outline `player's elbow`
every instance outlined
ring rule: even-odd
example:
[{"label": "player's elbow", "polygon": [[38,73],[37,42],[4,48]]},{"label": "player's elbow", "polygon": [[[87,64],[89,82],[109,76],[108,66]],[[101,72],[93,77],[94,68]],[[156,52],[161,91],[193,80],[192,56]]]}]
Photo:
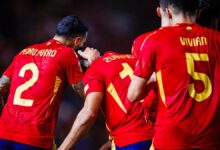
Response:
[{"label": "player's elbow", "polygon": [[138,100],[137,96],[135,95],[129,95],[127,96],[130,102],[134,102]]},{"label": "player's elbow", "polygon": [[91,111],[89,113],[88,111],[88,116],[89,120],[94,121],[97,117],[97,112]]},{"label": "player's elbow", "polygon": [[98,113],[98,112],[91,110],[86,110],[85,115],[86,115],[86,119],[85,124],[89,123],[89,124],[94,122],[96,120]]},{"label": "player's elbow", "polygon": [[145,79],[134,75],[128,89],[128,93],[127,96],[130,101],[133,102],[144,98],[145,97],[143,96],[147,94],[144,94],[144,88],[145,90],[147,83],[146,85],[147,81],[146,79]]},{"label": "player's elbow", "polygon": [[129,87],[127,96],[130,101],[133,102],[137,100],[138,95],[136,91]]}]

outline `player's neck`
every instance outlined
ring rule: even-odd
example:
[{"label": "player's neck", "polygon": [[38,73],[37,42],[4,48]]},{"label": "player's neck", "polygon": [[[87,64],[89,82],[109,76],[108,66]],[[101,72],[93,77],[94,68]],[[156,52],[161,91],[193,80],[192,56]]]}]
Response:
[{"label": "player's neck", "polygon": [[61,36],[55,35],[53,39],[58,41],[63,44],[66,45],[68,44],[67,40]]},{"label": "player's neck", "polygon": [[191,24],[196,22],[196,16],[192,16],[179,14],[180,15],[173,16],[172,21],[172,25],[180,24],[183,23],[187,23]]},{"label": "player's neck", "polygon": [[170,21],[168,18],[161,18],[161,27],[164,27],[171,26]]}]

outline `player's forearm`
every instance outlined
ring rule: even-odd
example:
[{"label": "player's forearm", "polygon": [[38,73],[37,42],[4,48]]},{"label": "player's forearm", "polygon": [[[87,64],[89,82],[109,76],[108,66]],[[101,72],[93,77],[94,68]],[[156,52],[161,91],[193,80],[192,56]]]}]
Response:
[{"label": "player's forearm", "polygon": [[137,89],[133,88],[129,88],[127,98],[128,96],[128,99],[132,102],[133,102],[144,99],[145,98],[145,94],[141,91],[137,91]]},{"label": "player's forearm", "polygon": [[110,150],[112,145],[112,141],[108,140],[110,141],[108,141],[103,145],[102,146],[99,150]]},{"label": "player's forearm", "polygon": [[143,99],[146,95],[145,88],[146,90],[147,84],[147,80],[144,79],[136,76],[134,75],[132,80],[129,86],[127,95],[128,99],[132,102]]},{"label": "player's forearm", "polygon": [[79,113],[73,125],[71,130],[68,135],[65,139],[61,145],[58,149],[59,150],[70,150],[77,142],[90,128],[94,122],[96,118],[97,114],[92,113],[94,112],[89,112],[88,110],[82,109]]},{"label": "player's forearm", "polygon": [[0,79],[0,96],[2,96],[6,93],[8,92],[10,85],[10,78],[8,78],[8,77],[3,75]]}]

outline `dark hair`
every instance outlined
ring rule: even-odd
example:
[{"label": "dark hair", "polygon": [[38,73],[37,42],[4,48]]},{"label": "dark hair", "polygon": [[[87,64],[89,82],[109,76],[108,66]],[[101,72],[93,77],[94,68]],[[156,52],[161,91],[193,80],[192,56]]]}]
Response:
[{"label": "dark hair", "polygon": [[220,28],[219,26],[220,24],[218,24],[219,20],[220,13],[218,9],[220,3],[219,0],[200,0],[200,4],[201,14],[199,18],[197,18],[197,22],[201,25],[207,27],[219,30]]},{"label": "dark hair", "polygon": [[76,16],[67,16],[63,18],[62,18],[57,25],[56,31],[56,35],[60,35],[64,36],[68,38],[70,38],[78,36],[84,36],[88,30],[88,29],[87,25],[78,17]]},{"label": "dark hair", "polygon": [[196,11],[199,7],[199,0],[160,0],[160,5],[162,9],[168,8],[168,6],[173,6],[175,10],[176,13],[182,12],[183,13],[188,13],[190,15],[195,14]]}]

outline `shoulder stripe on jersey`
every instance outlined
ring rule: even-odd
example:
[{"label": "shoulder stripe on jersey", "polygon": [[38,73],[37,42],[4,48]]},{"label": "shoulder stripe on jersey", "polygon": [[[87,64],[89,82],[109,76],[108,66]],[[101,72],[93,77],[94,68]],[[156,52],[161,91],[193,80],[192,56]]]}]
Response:
[{"label": "shoulder stripe on jersey", "polygon": [[140,51],[141,49],[141,52],[144,45],[148,38],[157,32],[158,31],[155,31],[146,36],[142,44],[141,45]]}]

